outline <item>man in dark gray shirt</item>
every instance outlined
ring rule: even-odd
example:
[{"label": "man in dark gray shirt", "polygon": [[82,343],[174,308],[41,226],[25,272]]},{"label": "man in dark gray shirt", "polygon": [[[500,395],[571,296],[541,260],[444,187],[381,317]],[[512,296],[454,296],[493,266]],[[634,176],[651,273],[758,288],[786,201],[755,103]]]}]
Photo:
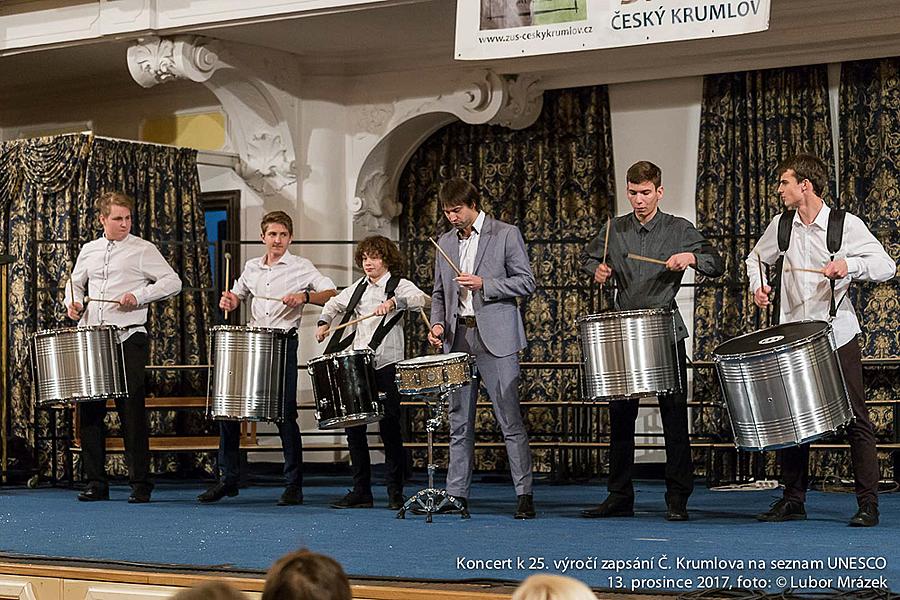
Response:
[{"label": "man in dark gray shirt", "polygon": [[[631,165],[627,173],[627,197],[633,209],[633,213],[612,219],[607,249],[603,249],[607,226],[586,247],[581,266],[601,285],[614,278],[617,290],[615,310],[632,310],[667,308],[675,309],[677,366],[680,371],[680,381],[687,383],[685,341],[688,333],[674,301],[685,271],[689,267],[708,277],[719,277],[724,271],[724,260],[688,220],[658,211],[658,204],[663,196],[660,168],[646,160]],[[633,516],[634,492],[632,482],[635,424],[638,412],[638,398],[612,400],[609,406],[611,434],[610,449],[610,470],[607,499],[597,507],[582,511],[582,517],[595,518]],[[685,386],[681,392],[658,395],[666,449],[665,479],[666,485],[667,520],[688,520],[687,501],[693,489],[693,466],[690,449]],[[665,265],[627,258],[629,254],[665,261]]]}]

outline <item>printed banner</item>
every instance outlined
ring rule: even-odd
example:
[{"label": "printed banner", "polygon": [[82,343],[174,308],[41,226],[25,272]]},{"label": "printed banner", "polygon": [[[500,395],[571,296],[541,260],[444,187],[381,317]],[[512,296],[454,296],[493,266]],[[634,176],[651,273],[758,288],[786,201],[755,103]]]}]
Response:
[{"label": "printed banner", "polygon": [[733,35],[768,30],[771,0],[457,0],[456,58],[460,60],[476,60],[557,53]]}]

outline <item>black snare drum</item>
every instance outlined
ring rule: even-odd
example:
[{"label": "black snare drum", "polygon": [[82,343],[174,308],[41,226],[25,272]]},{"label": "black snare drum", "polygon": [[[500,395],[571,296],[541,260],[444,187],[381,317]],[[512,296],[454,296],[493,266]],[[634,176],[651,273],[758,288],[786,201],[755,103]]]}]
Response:
[{"label": "black snare drum", "polygon": [[308,360],[308,372],[311,378],[316,407],[316,417],[319,429],[327,430],[345,428],[379,421],[384,415],[383,404],[379,397],[375,378],[374,353],[370,348],[326,355]]}]

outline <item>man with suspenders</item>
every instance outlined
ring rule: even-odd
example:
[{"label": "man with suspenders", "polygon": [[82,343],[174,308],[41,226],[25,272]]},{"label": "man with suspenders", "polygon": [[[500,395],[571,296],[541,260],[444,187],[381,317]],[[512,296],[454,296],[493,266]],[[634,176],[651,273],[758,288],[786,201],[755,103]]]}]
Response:
[{"label": "man with suspenders", "polygon": [[[855,419],[847,429],[859,509],[849,522],[851,526],[873,526],[879,524],[878,495],[879,474],[874,431],[865,402],[859,339],[860,327],[855,311],[846,297],[852,280],[887,281],[897,272],[895,263],[861,220],[853,214],[831,208],[821,199],[828,182],[827,170],[823,162],[814,155],[800,154],[782,162],[778,169],[779,179],[778,192],[787,210],[772,221],[745,261],[755,304],[761,308],[774,305],[774,319],[781,323],[813,319],[831,320],[838,355]],[[782,449],[780,456],[785,487],[782,499],[776,501],[768,511],[757,516],[759,521],[776,522],[807,519],[804,505],[808,479],[809,444]],[[776,266],[771,287],[760,277],[759,261]]]},{"label": "man with suspenders", "polygon": [[[318,322],[316,337],[320,343],[327,337],[331,322],[339,315],[343,314],[342,325],[352,319],[374,314],[383,317],[361,320],[352,334],[342,339],[342,331],[335,331],[324,354],[339,352],[351,346],[356,350],[371,348],[375,353],[375,375],[378,391],[384,393],[384,417],[379,423],[380,435],[384,445],[388,500],[387,507],[396,510],[402,507],[404,500],[402,487],[406,463],[400,424],[400,396],[395,379],[396,363],[404,359],[403,310],[423,308],[428,296],[408,280],[400,277],[401,255],[395,243],[383,236],[371,236],[360,241],[355,251],[355,263],[365,271],[365,276],[329,300],[325,305]],[[331,504],[334,509],[372,508],[371,468],[366,424],[346,428],[354,486],[347,495]]]}]

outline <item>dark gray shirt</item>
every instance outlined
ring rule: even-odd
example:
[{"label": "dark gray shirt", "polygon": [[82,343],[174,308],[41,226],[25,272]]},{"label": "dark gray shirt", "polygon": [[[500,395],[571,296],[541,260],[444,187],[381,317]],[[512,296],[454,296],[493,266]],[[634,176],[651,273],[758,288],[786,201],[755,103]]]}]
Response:
[{"label": "dark gray shirt", "polygon": [[[688,220],[659,211],[650,221],[642,225],[633,213],[613,218],[606,263],[612,268],[618,291],[615,302],[616,310],[635,310],[657,308],[677,308],[674,299],[680,287],[684,272],[669,271],[662,265],[626,258],[628,253],[665,261],[675,254],[683,252],[692,252],[696,258],[695,270],[706,277],[718,277],[724,273],[724,261],[715,249]],[[603,258],[606,229],[604,224],[598,236],[589,243],[582,254],[582,268],[592,276]],[[675,313],[678,340],[683,340],[688,336],[686,327],[677,309]]]}]

